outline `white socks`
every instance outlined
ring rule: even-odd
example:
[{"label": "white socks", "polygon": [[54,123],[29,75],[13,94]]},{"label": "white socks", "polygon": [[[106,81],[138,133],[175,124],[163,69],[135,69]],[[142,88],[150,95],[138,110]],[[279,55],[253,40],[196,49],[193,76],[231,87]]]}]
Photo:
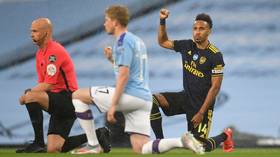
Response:
[{"label": "white socks", "polygon": [[183,145],[181,139],[182,138],[172,138],[170,139],[158,139],[153,141],[149,141],[149,142],[143,145],[142,150],[142,154],[153,154],[166,152],[170,150],[175,148],[179,148],[183,147]]},{"label": "white socks", "polygon": [[73,99],[72,101],[75,108],[76,115],[79,122],[82,128],[85,132],[87,137],[88,143],[89,145],[94,146],[99,144],[97,137],[96,138],[95,125],[93,119],[93,117],[90,109],[88,105],[82,102],[81,100],[77,99]]}]

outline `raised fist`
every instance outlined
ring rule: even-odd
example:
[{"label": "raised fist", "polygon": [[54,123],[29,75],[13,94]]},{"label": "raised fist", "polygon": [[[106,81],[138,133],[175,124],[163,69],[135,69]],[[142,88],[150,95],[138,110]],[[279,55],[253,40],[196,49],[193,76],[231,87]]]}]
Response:
[{"label": "raised fist", "polygon": [[160,11],[160,19],[164,19],[168,18],[169,12],[167,9],[162,8]]}]

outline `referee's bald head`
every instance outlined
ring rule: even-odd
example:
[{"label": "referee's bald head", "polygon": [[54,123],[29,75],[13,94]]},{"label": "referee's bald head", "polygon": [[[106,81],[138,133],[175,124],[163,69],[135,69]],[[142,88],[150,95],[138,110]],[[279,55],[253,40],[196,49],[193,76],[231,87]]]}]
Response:
[{"label": "referee's bald head", "polygon": [[51,21],[47,18],[39,18],[35,20],[34,20],[31,25],[31,36],[33,43],[34,43],[40,47],[44,47],[46,45],[47,41],[52,39],[52,25]]},{"label": "referee's bald head", "polygon": [[42,29],[46,29],[48,31],[52,32],[52,25],[51,21],[47,18],[39,18],[35,20],[32,22],[32,25],[35,25]]}]

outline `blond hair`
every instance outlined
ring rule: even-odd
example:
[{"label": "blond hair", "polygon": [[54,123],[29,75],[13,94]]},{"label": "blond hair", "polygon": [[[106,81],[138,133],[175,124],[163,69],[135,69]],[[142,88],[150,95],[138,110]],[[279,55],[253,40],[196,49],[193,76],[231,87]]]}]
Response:
[{"label": "blond hair", "polygon": [[129,15],[129,11],[127,7],[126,6],[118,5],[114,5],[110,6],[110,7],[106,9],[106,14],[109,18],[117,20],[122,26],[126,27],[128,25],[129,19],[130,18]]}]

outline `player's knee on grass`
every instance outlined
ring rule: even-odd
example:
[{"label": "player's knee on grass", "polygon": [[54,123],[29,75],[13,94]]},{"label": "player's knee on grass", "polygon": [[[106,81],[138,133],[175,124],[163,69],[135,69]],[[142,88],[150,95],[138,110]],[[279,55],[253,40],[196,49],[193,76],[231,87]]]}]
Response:
[{"label": "player's knee on grass", "polygon": [[56,141],[50,142],[48,140],[47,151],[49,153],[54,153],[61,152],[62,148],[62,145],[60,141],[54,142]]},{"label": "player's knee on grass", "polygon": [[144,135],[136,134],[131,134],[130,137],[131,144],[132,148],[135,153],[142,154],[142,149],[145,143],[146,144],[148,141],[149,143],[149,137]]},{"label": "player's knee on grass", "polygon": [[140,154],[142,153],[142,146],[138,145],[132,145],[133,152]]},{"label": "player's knee on grass", "polygon": [[58,146],[54,145],[48,145],[47,150],[48,153],[56,153],[61,152],[61,150],[62,148]]},{"label": "player's knee on grass", "polygon": [[62,150],[63,145],[65,142],[64,138],[59,135],[55,134],[49,134],[48,137],[47,152],[50,153],[54,153],[61,152]]}]

